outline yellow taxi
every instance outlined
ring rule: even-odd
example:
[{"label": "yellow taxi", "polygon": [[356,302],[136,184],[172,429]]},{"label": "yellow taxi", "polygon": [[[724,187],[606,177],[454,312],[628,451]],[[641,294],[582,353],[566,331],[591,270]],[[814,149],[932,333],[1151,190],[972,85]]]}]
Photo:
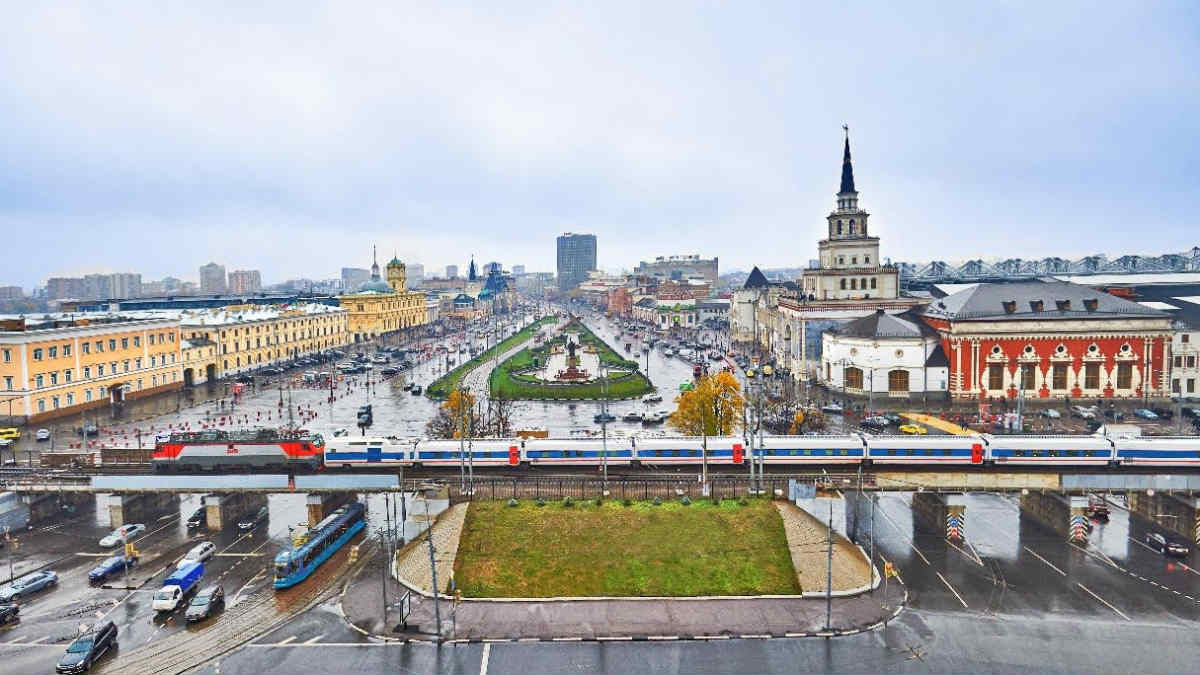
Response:
[{"label": "yellow taxi", "polygon": [[917,423],[908,423],[898,427],[901,433],[913,435],[924,435],[928,433],[927,428]]}]

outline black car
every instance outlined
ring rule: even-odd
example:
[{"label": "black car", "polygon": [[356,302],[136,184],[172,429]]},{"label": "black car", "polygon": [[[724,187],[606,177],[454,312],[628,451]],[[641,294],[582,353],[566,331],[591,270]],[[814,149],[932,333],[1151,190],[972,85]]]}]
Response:
[{"label": "black car", "polygon": [[268,515],[268,508],[264,506],[256,511],[247,514],[237,521],[237,526],[239,530],[247,531],[253,529],[261,522],[267,519]]},{"label": "black car", "polygon": [[262,368],[259,372],[263,375],[280,375],[284,372],[282,369],[274,367],[268,367]]},{"label": "black car", "polygon": [[1185,557],[1189,555],[1190,549],[1187,545],[1158,533],[1154,532],[1150,532],[1145,535],[1146,543],[1152,548],[1165,555],[1181,557]]},{"label": "black car", "polygon": [[235,381],[239,383],[253,383],[254,379],[252,375],[246,374],[236,377]]},{"label": "black car", "polygon": [[217,584],[203,589],[197,593],[190,603],[185,613],[186,621],[190,623],[205,620],[224,607],[225,598],[222,585]]},{"label": "black car", "polygon": [[9,604],[0,604],[0,626],[8,623],[17,621],[19,618],[19,605],[13,603]]},{"label": "black car", "polygon": [[1200,419],[1200,408],[1190,407],[1181,408],[1181,412],[1183,416],[1195,419]]},{"label": "black car", "polygon": [[89,671],[93,664],[110,649],[117,647],[117,628],[112,621],[104,621],[85,634],[75,639],[68,647],[66,652],[60,659],[55,669],[56,673],[65,674],[83,673]]},{"label": "black car", "polygon": [[1170,420],[1174,418],[1174,413],[1171,408],[1163,407],[1155,407],[1150,410],[1157,415],[1159,419]]},{"label": "black car", "polygon": [[207,527],[207,508],[203,506],[195,511],[189,518],[186,523],[188,528],[192,528]]}]

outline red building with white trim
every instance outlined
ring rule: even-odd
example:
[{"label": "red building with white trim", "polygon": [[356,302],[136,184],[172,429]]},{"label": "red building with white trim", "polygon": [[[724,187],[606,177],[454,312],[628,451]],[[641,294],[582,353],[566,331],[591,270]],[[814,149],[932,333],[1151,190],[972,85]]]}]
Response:
[{"label": "red building with white trim", "polygon": [[956,399],[1016,398],[1020,394],[1029,398],[1132,398],[1169,396],[1169,375],[1172,336],[1170,315],[1087,287],[1065,282],[984,283],[932,302],[922,312],[922,319],[939,333],[949,364],[949,395]]}]

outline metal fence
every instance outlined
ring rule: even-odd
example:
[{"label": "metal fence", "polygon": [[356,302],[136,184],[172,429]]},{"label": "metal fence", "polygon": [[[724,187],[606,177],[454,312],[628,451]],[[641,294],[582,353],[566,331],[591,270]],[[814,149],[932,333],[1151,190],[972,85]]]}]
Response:
[{"label": "metal fence", "polygon": [[[859,476],[855,474],[802,474],[798,475],[769,475],[751,484],[748,478],[724,475],[708,477],[708,490],[693,476],[674,478],[614,478],[607,481],[597,478],[553,477],[476,478],[473,483],[463,484],[458,481],[441,480],[436,484],[448,488],[450,500],[454,503],[473,500],[542,499],[550,501],[570,497],[576,500],[589,500],[599,498],[623,500],[679,499],[686,496],[690,499],[732,499],[760,495],[788,498],[798,485],[810,486],[812,490],[838,489],[847,490],[859,486]],[[431,487],[431,481],[411,481],[413,490]],[[872,477],[865,474],[861,477],[863,488],[874,486]],[[409,489],[409,481],[405,481],[405,488]]]}]

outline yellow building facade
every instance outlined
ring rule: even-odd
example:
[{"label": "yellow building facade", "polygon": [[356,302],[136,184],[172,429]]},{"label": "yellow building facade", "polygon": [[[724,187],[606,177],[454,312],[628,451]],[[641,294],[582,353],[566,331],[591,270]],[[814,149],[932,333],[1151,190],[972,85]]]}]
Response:
[{"label": "yellow building facade", "polygon": [[345,309],[314,303],[297,306],[231,306],[207,311],[186,313],[180,318],[185,345],[183,379],[194,384],[232,375],[345,345],[349,340],[349,314]]},{"label": "yellow building facade", "polygon": [[8,320],[0,324],[0,417],[33,422],[78,413],[88,408],[119,403],[125,400],[182,387],[179,320],[166,318],[135,319],[105,315],[88,318],[63,315],[28,322],[24,319]]},{"label": "yellow building facade", "polygon": [[379,336],[427,323],[426,296],[423,292],[406,290],[406,267],[397,257],[387,264],[387,282],[381,281],[378,263],[373,263],[371,280],[364,284],[358,291],[344,294],[338,298],[341,307],[348,312],[348,330],[351,341],[358,342],[372,339]]}]

